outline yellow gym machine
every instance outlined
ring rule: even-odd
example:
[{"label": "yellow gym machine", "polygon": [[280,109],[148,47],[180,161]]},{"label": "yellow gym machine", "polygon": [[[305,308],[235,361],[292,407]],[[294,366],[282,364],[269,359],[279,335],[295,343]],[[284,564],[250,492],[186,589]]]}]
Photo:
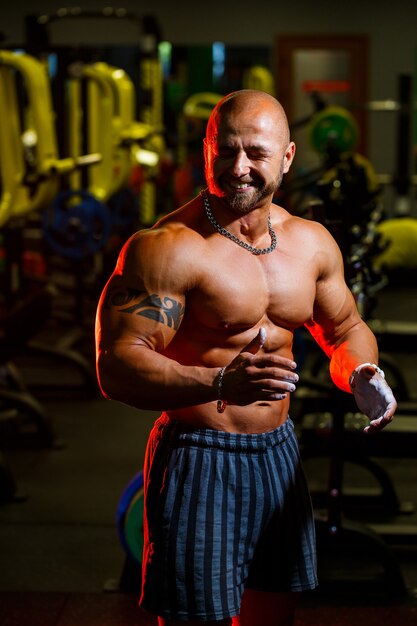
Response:
[{"label": "yellow gym machine", "polygon": [[[1,178],[0,227],[7,223],[12,217],[17,217],[47,206],[57,194],[61,176],[65,173],[98,160],[98,155],[79,155],[75,158],[59,159],[54,124],[54,115],[49,80],[45,64],[31,56],[3,50],[0,54],[0,166]],[[27,105],[23,110],[19,103],[18,86],[19,77],[23,82],[27,97]]]},{"label": "yellow gym machine", "polygon": [[[86,150],[102,154],[101,162],[88,169],[87,180],[83,186],[81,173],[77,172],[72,173],[69,178],[70,188],[74,194],[83,187],[85,191],[98,201],[109,205],[111,221],[120,219],[120,213],[112,201],[117,193],[129,186],[135,166],[144,169],[149,177],[156,167],[164,147],[161,131],[163,127],[135,119],[136,97],[133,82],[125,71],[103,62],[90,64],[75,64],[70,70],[67,92],[67,142],[69,154],[75,159],[83,149],[83,137],[85,128]],[[136,220],[138,224],[151,221],[155,214],[154,206],[151,207],[149,202],[142,205],[139,198],[139,206]],[[82,91],[83,80],[86,84],[86,100],[83,105]]]},{"label": "yellow gym machine", "polygon": [[[55,443],[48,417],[36,398],[30,393],[21,379],[13,362],[16,353],[30,343],[32,350],[48,351],[47,346],[36,346],[32,339],[44,325],[48,318],[56,291],[45,276],[35,279],[27,277],[23,269],[26,242],[25,237],[28,223],[33,224],[55,198],[61,183],[62,175],[75,169],[99,161],[99,155],[79,155],[75,157],[59,158],[55,128],[55,117],[48,74],[43,62],[27,54],[3,50],[0,53],[0,177],[1,189],[0,212],[0,228],[2,261],[0,277],[1,286],[0,319],[0,340],[1,370],[0,409],[11,414],[25,415],[33,424],[43,443],[49,445]],[[93,380],[90,366],[80,355],[56,348],[48,350],[58,356],[62,356],[88,374],[90,385]]]},{"label": "yellow gym machine", "polygon": [[[118,193],[123,188],[122,179],[128,168],[128,143],[135,144],[133,166],[140,181],[137,200],[139,225],[149,225],[155,220],[157,199],[156,191],[159,160],[166,147],[162,135],[163,105],[162,68],[155,48],[160,38],[159,25],[153,15],[139,16],[122,8],[108,6],[100,10],[84,10],[79,7],[60,8],[54,13],[27,17],[28,44],[47,53],[50,49],[49,42],[49,30],[53,24],[69,19],[73,21],[130,22],[138,27],[138,45],[140,49],[139,73],[140,93],[139,122],[143,124],[141,128],[130,126],[128,130],[117,128],[117,118],[121,117],[118,103],[128,102],[132,94],[132,88],[126,73],[103,63],[74,64],[71,69],[73,80],[84,78],[91,84],[87,111],[107,120],[112,107],[114,114],[112,124],[99,127],[91,119],[86,123],[89,146],[98,145],[104,161],[93,169],[87,185],[79,185],[76,178],[72,178],[70,188],[74,190],[84,188],[84,194],[89,194],[100,202],[112,198],[111,204],[116,206],[116,213],[123,195]],[[68,125],[71,133],[76,132],[78,122],[76,116]],[[70,97],[79,102],[76,85],[72,84]],[[111,126],[113,142],[103,135],[109,131]],[[73,144],[71,149],[77,150],[77,146]],[[83,49],[88,57],[88,48]],[[97,98],[104,98],[101,103]],[[76,201],[71,197],[71,203]]]},{"label": "yellow gym machine", "polygon": [[0,54],[0,174],[1,188],[0,211],[0,224],[5,262],[9,271],[2,273],[3,288],[2,293],[3,304],[8,305],[14,300],[20,289],[18,262],[22,247],[16,242],[22,231],[22,221],[30,214],[46,210],[57,195],[63,174],[73,171],[80,167],[99,161],[100,155],[96,154],[82,155],[64,158],[59,157],[56,138],[55,121],[50,84],[46,67],[43,62],[27,54],[3,50]]}]

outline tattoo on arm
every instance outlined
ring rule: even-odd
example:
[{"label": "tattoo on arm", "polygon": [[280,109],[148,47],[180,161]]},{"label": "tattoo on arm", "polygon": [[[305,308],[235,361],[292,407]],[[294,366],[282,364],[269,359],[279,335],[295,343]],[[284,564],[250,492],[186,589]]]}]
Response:
[{"label": "tattoo on arm", "polygon": [[108,293],[105,304],[106,308],[114,307],[118,307],[122,313],[128,313],[142,316],[174,328],[177,331],[185,311],[184,306],[179,302],[169,297],[162,298],[156,294],[152,294],[144,297],[139,300],[137,299],[144,294],[138,290],[128,289],[121,290],[117,289]]}]

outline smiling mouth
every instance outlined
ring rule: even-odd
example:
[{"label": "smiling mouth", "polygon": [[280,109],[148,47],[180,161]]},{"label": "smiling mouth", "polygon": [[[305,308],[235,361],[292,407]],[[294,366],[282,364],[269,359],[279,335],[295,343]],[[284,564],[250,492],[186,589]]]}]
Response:
[{"label": "smiling mouth", "polygon": [[236,190],[246,189],[250,187],[251,187],[251,183],[237,183],[231,182],[229,183],[232,188]]}]

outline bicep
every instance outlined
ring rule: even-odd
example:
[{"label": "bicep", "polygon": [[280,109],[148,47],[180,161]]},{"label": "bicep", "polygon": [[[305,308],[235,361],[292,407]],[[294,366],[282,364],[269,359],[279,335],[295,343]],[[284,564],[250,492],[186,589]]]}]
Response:
[{"label": "bicep", "polygon": [[161,353],[172,340],[180,325],[185,311],[185,298],[187,278],[183,269],[184,263],[179,263],[167,256],[168,247],[154,235],[150,236],[145,234],[130,241],[122,251],[116,269],[104,289],[99,303],[97,315],[97,341],[100,349],[110,349],[117,344],[127,346],[144,346]]},{"label": "bicep", "polygon": [[115,276],[110,280],[103,293],[99,306],[98,315],[100,342],[102,348],[118,342],[148,347],[161,353],[171,341],[179,327],[185,311],[185,294],[175,293],[166,289],[147,289],[142,285],[132,286],[121,277]]},{"label": "bicep", "polygon": [[332,351],[344,337],[360,320],[354,298],[345,281],[343,261],[339,248],[332,238],[326,238],[325,243],[322,247],[321,263],[318,273],[312,319],[307,322],[306,326],[315,339],[328,353]]}]

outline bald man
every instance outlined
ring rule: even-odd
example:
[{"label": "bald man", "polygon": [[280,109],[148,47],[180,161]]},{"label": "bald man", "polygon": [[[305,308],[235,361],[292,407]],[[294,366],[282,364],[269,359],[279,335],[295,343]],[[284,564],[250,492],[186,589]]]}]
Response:
[{"label": "bald man", "polygon": [[207,126],[204,148],[207,189],[184,206],[160,220],[153,228],[136,233],[125,246],[100,299],[97,317],[97,370],[103,396],[143,409],[163,411],[150,434],[145,461],[145,536],[141,607],[158,615],[159,624],[240,624],[244,626],[274,626],[293,623],[295,600],[300,591],[314,589],[317,583],[313,513],[288,408],[298,380],[292,349],[294,330],[305,325],[330,359],[331,376],[338,387],[354,394],[360,410],[370,417],[366,432],[376,432],[391,421],[397,404],[377,364],[378,352],[374,336],[358,314],[353,298],[345,283],[341,253],[327,230],[319,224],[291,215],[271,200],[294,159],[295,145],[290,139],[286,115],[277,100],[262,91],[242,90],[225,96],[213,110]]}]

